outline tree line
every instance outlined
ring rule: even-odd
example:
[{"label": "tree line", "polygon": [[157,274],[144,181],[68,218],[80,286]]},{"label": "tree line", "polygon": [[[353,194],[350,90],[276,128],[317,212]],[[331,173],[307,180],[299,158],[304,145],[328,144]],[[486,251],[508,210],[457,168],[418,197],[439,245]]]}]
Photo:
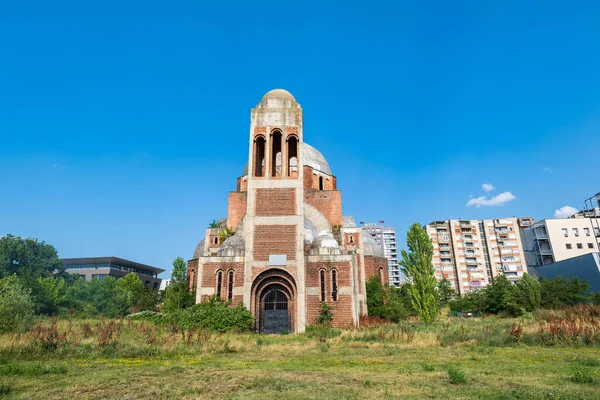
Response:
[{"label": "tree line", "polygon": [[453,313],[481,313],[517,316],[543,308],[560,308],[572,305],[591,302],[600,304],[600,293],[589,293],[589,282],[575,278],[569,279],[560,276],[552,279],[539,279],[525,273],[522,279],[513,284],[503,275],[498,275],[485,288],[468,292],[461,296],[456,293],[447,279],[437,282],[432,261],[433,255],[433,246],[431,240],[421,225],[417,223],[411,226],[407,234],[407,250],[403,250],[400,264],[407,280],[400,288],[384,286],[376,275],[367,282],[367,299],[369,314],[394,321],[406,318],[411,315],[418,316],[421,321],[431,324],[437,317],[441,309],[447,305]]},{"label": "tree line", "polygon": [[174,260],[171,284],[164,292],[159,292],[147,287],[133,271],[120,279],[108,276],[102,279],[94,279],[87,281],[77,275],[67,273],[53,246],[37,239],[24,239],[10,234],[0,238],[0,321],[0,331],[8,329],[8,324],[28,326],[36,315],[68,315],[81,317],[104,316],[112,318],[147,310],[156,311],[157,307],[168,311],[190,307],[195,301],[193,293],[188,290],[185,261],[180,257]]}]

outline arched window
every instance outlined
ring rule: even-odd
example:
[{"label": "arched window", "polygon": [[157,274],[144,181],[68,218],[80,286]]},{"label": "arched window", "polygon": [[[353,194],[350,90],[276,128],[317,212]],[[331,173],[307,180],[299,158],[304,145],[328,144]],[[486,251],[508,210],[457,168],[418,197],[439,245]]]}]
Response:
[{"label": "arched window", "polygon": [[319,179],[319,190],[324,190],[324,181],[322,176],[320,176]]},{"label": "arched window", "polygon": [[287,151],[288,163],[288,177],[296,176],[298,172],[298,146],[297,148],[298,143],[298,139],[294,136],[290,136],[288,139],[288,147]]},{"label": "arched window", "polygon": [[271,175],[273,177],[281,177],[282,171],[281,172],[282,164],[282,133],[278,130],[274,130],[271,136],[271,144],[272,148],[271,157],[271,166],[272,170]]},{"label": "arched window", "polygon": [[228,300],[232,300],[233,296],[233,287],[234,273],[233,271],[229,271],[228,278]]},{"label": "arched window", "polygon": [[337,301],[338,300],[338,296],[337,277],[337,272],[336,270],[332,270],[331,272],[332,282],[332,299],[333,301]]},{"label": "arched window", "polygon": [[222,271],[218,271],[217,274],[217,287],[216,294],[217,298],[220,298],[221,296],[222,281],[223,277],[223,273]]},{"label": "arched window", "polygon": [[259,136],[255,139],[254,160],[255,165],[254,168],[254,176],[259,177],[264,176],[265,156],[265,139],[263,136]]},{"label": "arched window", "polygon": [[384,282],[383,267],[382,269],[380,266],[379,271],[380,282],[383,284]]},{"label": "arched window", "polygon": [[320,297],[321,301],[325,301],[326,297],[325,292],[325,270],[320,270],[320,279],[321,295]]},{"label": "arched window", "polygon": [[213,238],[213,242],[215,245],[218,244],[219,239],[218,236],[216,236]]},{"label": "arched window", "polygon": [[353,235],[349,235],[349,243],[353,244],[354,242],[354,237]]}]

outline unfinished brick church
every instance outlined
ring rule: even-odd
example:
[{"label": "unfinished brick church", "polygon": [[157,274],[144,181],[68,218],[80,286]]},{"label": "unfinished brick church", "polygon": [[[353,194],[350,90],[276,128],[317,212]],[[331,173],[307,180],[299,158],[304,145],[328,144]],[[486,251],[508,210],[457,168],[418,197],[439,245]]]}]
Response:
[{"label": "unfinished brick church", "polygon": [[188,264],[188,274],[191,284],[195,286],[197,302],[204,301],[213,296],[231,300],[233,305],[243,303],[254,315],[255,331],[268,333],[303,332],[306,326],[316,322],[323,302],[331,306],[333,326],[344,326],[359,323],[359,317],[367,314],[365,283],[373,274],[387,284],[388,267],[381,248],[371,237],[362,235],[353,218],[342,215],[342,196],[328,163],[321,153],[304,141],[303,110],[290,93],[279,88],[267,93],[251,112],[248,146],[248,163],[241,176],[237,178],[237,190],[229,193],[227,218],[220,221],[222,225],[230,228],[235,233],[220,243],[219,228],[208,228]]}]

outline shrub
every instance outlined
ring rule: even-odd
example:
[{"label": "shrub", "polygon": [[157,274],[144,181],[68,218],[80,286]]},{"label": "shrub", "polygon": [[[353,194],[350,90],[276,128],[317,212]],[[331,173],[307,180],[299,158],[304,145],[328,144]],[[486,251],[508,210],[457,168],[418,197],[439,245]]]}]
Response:
[{"label": "shrub", "polygon": [[314,337],[323,340],[339,336],[341,334],[341,330],[336,329],[328,325],[314,324],[316,325],[310,325],[306,327],[305,334],[310,338]]},{"label": "shrub", "polygon": [[330,325],[331,323],[332,318],[331,307],[324,302],[321,302],[321,308],[320,313],[317,320],[318,324],[325,325]]},{"label": "shrub", "polygon": [[53,351],[58,349],[65,345],[67,341],[67,332],[60,332],[58,329],[56,318],[52,317],[49,328],[44,328],[41,321],[31,330],[29,337],[33,345],[38,347],[46,351]]},{"label": "shrub", "polygon": [[126,319],[137,321],[146,321],[156,323],[156,324],[165,321],[166,315],[162,313],[153,311],[146,310],[148,311],[143,311],[136,313],[128,315]]},{"label": "shrub", "polygon": [[455,366],[450,366],[447,370],[451,385],[452,384],[465,384],[467,381],[464,371],[463,371],[459,368]]},{"label": "shrub", "polygon": [[167,315],[166,321],[176,324],[182,329],[187,330],[192,327],[221,333],[233,331],[248,331],[252,328],[253,322],[253,318],[250,312],[241,303],[235,307],[230,307],[230,302],[224,302],[213,297],[208,301],[199,303],[189,308],[177,311]]},{"label": "shrub", "polygon": [[431,372],[435,371],[435,365],[433,364],[424,363],[422,366],[424,371],[427,372]]},{"label": "shrub", "polygon": [[13,332],[21,332],[25,331],[33,324],[35,317],[35,306],[29,289],[23,287],[16,275],[0,279],[0,333]]},{"label": "shrub", "polygon": [[595,376],[592,369],[588,367],[581,365],[574,365],[572,368],[572,374],[571,381],[577,383],[585,384],[594,383],[595,379]]}]

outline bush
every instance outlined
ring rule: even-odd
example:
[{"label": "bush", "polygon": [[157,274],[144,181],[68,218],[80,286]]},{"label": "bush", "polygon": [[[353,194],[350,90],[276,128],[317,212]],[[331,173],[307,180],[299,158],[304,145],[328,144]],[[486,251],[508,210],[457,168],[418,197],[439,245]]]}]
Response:
[{"label": "bush", "polygon": [[13,332],[20,332],[25,331],[33,324],[35,317],[35,308],[32,296],[29,290],[23,287],[16,275],[0,279],[0,333]]},{"label": "bush", "polygon": [[137,313],[131,314],[125,318],[136,321],[145,321],[152,322],[156,324],[160,323],[165,321],[166,315],[162,313],[146,310],[148,311],[142,311]]},{"label": "bush", "polygon": [[581,365],[576,365],[572,367],[572,374],[571,381],[577,383],[586,384],[595,383],[595,376],[593,370],[589,367]]},{"label": "bush", "polygon": [[384,287],[377,275],[372,275],[366,283],[367,301],[367,305],[369,316],[377,316],[394,322],[398,322],[407,318],[408,314],[406,306],[406,302],[411,303],[410,294],[405,290],[393,287]]},{"label": "bush", "polygon": [[341,330],[336,329],[328,325],[322,325],[316,324],[314,325],[310,325],[306,327],[305,334],[310,338],[317,338],[321,340],[337,337],[341,334]]},{"label": "bush", "polygon": [[174,323],[186,330],[193,328],[207,330],[221,333],[233,331],[247,331],[251,330],[253,323],[253,319],[252,315],[241,303],[235,307],[230,307],[230,302],[224,302],[213,297],[208,301],[199,303],[191,307],[181,310],[179,310],[167,315],[166,322]]},{"label": "bush", "polygon": [[452,384],[465,384],[467,381],[464,371],[455,366],[450,366],[447,371],[449,376],[450,382]]}]

